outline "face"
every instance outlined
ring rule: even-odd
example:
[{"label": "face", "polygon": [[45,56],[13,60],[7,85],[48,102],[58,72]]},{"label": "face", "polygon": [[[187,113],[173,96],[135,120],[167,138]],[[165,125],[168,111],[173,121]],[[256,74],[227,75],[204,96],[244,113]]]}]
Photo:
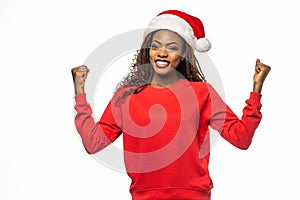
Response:
[{"label": "face", "polygon": [[175,33],[171,31],[167,30],[160,30],[156,32],[155,32],[152,40],[149,53],[150,61],[154,70],[154,76],[157,75],[168,75],[175,74],[176,76],[176,70],[175,70],[178,66],[183,55],[182,54],[184,42],[182,38]]}]

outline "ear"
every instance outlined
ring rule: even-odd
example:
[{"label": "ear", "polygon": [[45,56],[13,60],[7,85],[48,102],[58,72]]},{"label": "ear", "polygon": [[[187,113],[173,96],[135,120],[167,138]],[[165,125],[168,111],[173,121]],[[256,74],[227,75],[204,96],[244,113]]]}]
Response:
[{"label": "ear", "polygon": [[184,54],[180,55],[181,59],[180,58],[181,61],[185,60],[186,55]]},{"label": "ear", "polygon": [[186,55],[186,51],[184,49],[181,51],[179,57],[180,55],[180,60],[183,61],[185,59]]}]

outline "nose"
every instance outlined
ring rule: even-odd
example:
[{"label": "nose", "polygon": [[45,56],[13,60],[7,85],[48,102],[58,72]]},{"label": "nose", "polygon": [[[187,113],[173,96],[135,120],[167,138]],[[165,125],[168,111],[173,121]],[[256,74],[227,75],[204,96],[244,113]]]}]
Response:
[{"label": "nose", "polygon": [[166,48],[160,48],[158,54],[159,57],[167,57],[168,56],[168,52]]}]

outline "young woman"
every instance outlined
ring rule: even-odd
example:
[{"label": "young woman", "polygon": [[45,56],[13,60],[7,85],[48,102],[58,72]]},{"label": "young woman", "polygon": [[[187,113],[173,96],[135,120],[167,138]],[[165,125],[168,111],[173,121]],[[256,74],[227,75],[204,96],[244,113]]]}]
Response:
[{"label": "young woman", "polygon": [[84,88],[89,69],[85,66],[80,66],[72,69],[75,91],[76,108],[77,113],[75,120],[76,127],[82,139],[83,144],[89,154],[93,154],[104,148],[123,134],[124,154],[126,169],[132,181],[130,188],[132,199],[142,200],[167,199],[177,199],[206,200],[210,199],[213,184],[208,171],[209,155],[209,126],[219,131],[222,137],[240,149],[247,149],[251,143],[255,131],[261,119],[261,92],[264,81],[271,68],[257,59],[253,79],[253,89],[243,111],[243,115],[240,120],[225,103],[211,85],[207,83],[194,54],[195,50],[205,52],[210,49],[210,42],[206,39],[202,22],[198,18],[177,10],[169,10],[161,13],[152,20],[144,34],[144,41],[130,72],[117,87],[115,94],[107,106],[100,120],[96,123],[91,115],[92,110],[86,99]]}]

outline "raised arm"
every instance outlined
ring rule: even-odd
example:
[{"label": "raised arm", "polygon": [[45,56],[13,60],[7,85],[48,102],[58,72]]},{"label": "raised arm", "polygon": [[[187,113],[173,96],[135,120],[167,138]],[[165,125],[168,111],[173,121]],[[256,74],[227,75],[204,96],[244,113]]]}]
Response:
[{"label": "raised arm", "polygon": [[225,104],[221,98],[214,89],[210,85],[209,88],[210,97],[209,103],[209,107],[211,114],[210,123],[211,127],[219,131],[222,137],[228,141],[235,146],[241,149],[247,149],[250,145],[255,132],[261,120],[262,116],[260,111],[261,107],[261,101],[260,103],[261,96],[261,92],[264,81],[268,74],[271,68],[265,64],[261,63],[259,59],[257,59],[255,69],[255,73],[253,79],[253,92],[251,92],[248,100],[246,100],[246,105],[243,110],[243,114],[241,118],[238,118],[232,110]]},{"label": "raised arm", "polygon": [[[80,67],[73,68],[72,71],[75,93],[75,109],[77,113],[75,117],[75,124],[76,128],[82,139],[82,142],[86,150],[90,155],[97,152],[104,148],[116,139],[122,132],[120,128],[115,119],[116,118],[120,117],[118,108],[112,105],[110,101],[105,110],[100,120],[96,123],[92,115],[92,109],[86,99],[86,94],[84,93],[85,81],[87,77],[89,70],[86,66],[78,66]],[[118,120],[119,123],[121,120]]]}]

